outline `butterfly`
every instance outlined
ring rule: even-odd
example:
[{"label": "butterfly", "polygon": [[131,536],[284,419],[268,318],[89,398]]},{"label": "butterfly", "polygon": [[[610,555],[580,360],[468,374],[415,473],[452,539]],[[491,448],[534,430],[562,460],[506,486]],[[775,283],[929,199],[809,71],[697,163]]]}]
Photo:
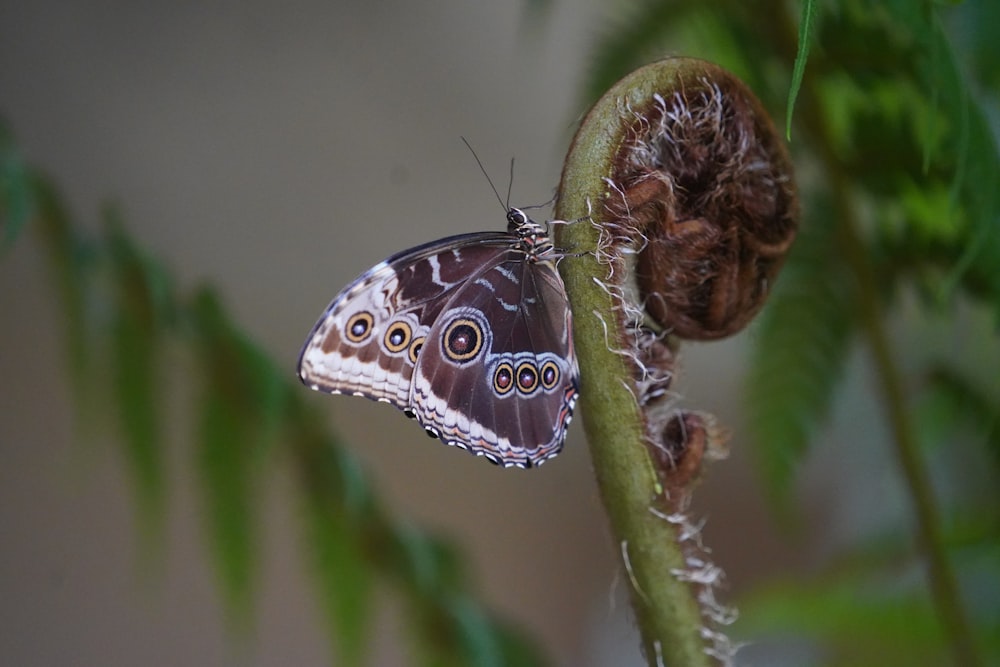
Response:
[{"label": "butterfly", "polygon": [[350,394],[392,404],[417,421],[429,435],[506,467],[534,467],[559,453],[578,397],[579,372],[573,346],[571,314],[563,282],[555,265],[560,255],[549,238],[547,226],[532,221],[521,209],[506,207],[507,231],[469,233],[444,238],[397,253],[366,271],[337,295],[315,324],[300,354],[298,372],[302,382],[313,389],[333,394]]}]

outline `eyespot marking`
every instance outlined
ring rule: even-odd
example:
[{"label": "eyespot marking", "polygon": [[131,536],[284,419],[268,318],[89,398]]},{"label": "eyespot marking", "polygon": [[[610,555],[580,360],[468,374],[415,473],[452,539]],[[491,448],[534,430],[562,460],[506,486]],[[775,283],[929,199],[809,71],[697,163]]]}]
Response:
[{"label": "eyespot marking", "polygon": [[355,314],[349,319],[345,328],[345,334],[348,341],[355,343],[361,343],[369,337],[373,329],[374,321],[372,314],[366,311],[362,311]]},{"label": "eyespot marking", "polygon": [[546,389],[551,389],[556,386],[559,380],[560,376],[559,368],[554,361],[550,360],[544,363],[540,372],[542,386]]},{"label": "eyespot marking", "polygon": [[479,323],[469,318],[457,318],[448,325],[442,340],[443,351],[449,360],[460,363],[468,362],[476,358],[482,349],[483,343],[483,332]]},{"label": "eyespot marking", "polygon": [[524,394],[531,394],[539,387],[539,374],[537,369],[533,363],[529,361],[524,361],[517,367],[516,376],[516,382],[519,391]]},{"label": "eyespot marking", "polygon": [[398,353],[404,350],[409,346],[412,335],[412,330],[409,324],[404,321],[398,321],[393,323],[387,330],[383,341],[386,349],[391,353]]},{"label": "eyespot marking", "polygon": [[410,362],[415,364],[419,355],[421,349],[423,345],[425,338],[422,336],[414,339],[410,342],[409,347],[408,355]]},{"label": "eyespot marking", "polygon": [[500,396],[507,394],[514,388],[514,370],[512,366],[509,362],[504,361],[497,366],[493,374],[493,388],[495,393]]}]

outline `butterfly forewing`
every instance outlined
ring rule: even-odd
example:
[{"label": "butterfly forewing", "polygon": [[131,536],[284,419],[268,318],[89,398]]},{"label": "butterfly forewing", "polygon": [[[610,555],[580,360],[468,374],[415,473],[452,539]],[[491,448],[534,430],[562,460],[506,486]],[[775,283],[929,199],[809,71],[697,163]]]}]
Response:
[{"label": "butterfly forewing", "polygon": [[415,359],[443,300],[485,262],[503,254],[510,239],[503,233],[481,233],[453,236],[394,255],[363,274],[336,296],[314,327],[300,355],[299,374],[304,384],[324,392],[352,394],[387,402],[404,409],[409,406],[409,387]]}]

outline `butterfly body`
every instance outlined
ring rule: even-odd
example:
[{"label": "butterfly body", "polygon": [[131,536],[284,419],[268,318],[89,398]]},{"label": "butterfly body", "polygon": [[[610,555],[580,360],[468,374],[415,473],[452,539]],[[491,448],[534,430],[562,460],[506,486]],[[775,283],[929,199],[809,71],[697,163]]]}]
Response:
[{"label": "butterfly body", "polygon": [[367,271],[336,296],[312,330],[300,355],[299,376],[305,384],[319,391],[357,395],[392,404],[417,420],[428,434],[505,466],[532,467],[560,452],[578,393],[579,374],[572,341],[571,317],[564,286],[555,265],[557,256],[545,227],[529,219],[521,210],[508,210],[508,232],[482,232],[448,237],[395,254]]}]

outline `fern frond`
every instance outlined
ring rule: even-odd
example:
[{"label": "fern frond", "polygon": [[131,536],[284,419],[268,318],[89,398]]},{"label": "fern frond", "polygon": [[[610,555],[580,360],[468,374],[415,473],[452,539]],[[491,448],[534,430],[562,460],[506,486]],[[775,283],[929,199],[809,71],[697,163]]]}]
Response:
[{"label": "fern frond", "polygon": [[798,47],[791,78],[786,113],[786,138],[791,139],[792,117],[795,103],[804,74],[819,9],[816,0],[801,0],[801,9],[800,26],[798,38]]},{"label": "fern frond", "polygon": [[853,307],[857,286],[838,256],[834,221],[828,206],[816,201],[804,213],[799,236],[767,305],[754,329],[753,347],[745,391],[750,433],[754,443],[758,462],[775,500],[784,500],[788,492],[795,466],[802,459],[817,428],[825,418],[842,371],[856,326],[856,314]]},{"label": "fern frond", "polygon": [[152,552],[150,541],[162,532],[166,502],[166,485],[161,417],[158,385],[161,381],[162,334],[172,316],[173,305],[168,302],[171,291],[162,267],[141,252],[124,233],[119,216],[114,210],[106,214],[108,258],[115,292],[110,324],[112,384],[125,446],[125,457],[131,467],[146,550]]},{"label": "fern frond", "polygon": [[939,363],[928,371],[925,404],[934,409],[927,411],[933,422],[930,426],[939,434],[965,430],[973,435],[975,439],[982,442],[992,457],[1000,473],[1000,400],[999,395],[991,395],[953,367]]},{"label": "fern frond", "polygon": [[6,125],[0,120],[0,253],[12,245],[35,212],[36,207],[29,171],[17,151]]}]

